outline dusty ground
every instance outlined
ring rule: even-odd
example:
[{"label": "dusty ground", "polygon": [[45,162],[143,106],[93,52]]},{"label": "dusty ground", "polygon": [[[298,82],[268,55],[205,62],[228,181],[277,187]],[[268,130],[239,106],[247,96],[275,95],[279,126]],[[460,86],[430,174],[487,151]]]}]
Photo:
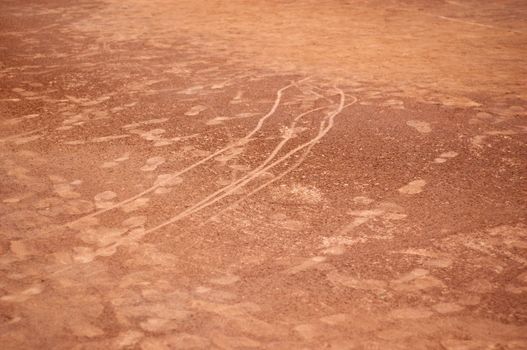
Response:
[{"label": "dusty ground", "polygon": [[292,1],[121,0],[37,1],[3,0],[0,4],[0,346],[4,349],[511,349],[527,349],[527,227],[526,218],[527,4],[524,0]]}]

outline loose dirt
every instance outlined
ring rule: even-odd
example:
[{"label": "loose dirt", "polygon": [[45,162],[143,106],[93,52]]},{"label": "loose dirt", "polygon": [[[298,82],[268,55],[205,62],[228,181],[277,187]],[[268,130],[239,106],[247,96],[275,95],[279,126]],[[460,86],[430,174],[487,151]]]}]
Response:
[{"label": "loose dirt", "polygon": [[372,1],[247,1],[156,0],[4,1],[0,5],[0,342],[5,349],[527,349],[527,304],[526,141],[527,125],[527,6],[524,1]]}]

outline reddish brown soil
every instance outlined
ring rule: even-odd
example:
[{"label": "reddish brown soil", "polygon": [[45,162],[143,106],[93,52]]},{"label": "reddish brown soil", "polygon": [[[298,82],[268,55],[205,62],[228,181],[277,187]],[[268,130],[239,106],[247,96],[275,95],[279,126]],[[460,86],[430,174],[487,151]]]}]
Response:
[{"label": "reddish brown soil", "polygon": [[526,220],[527,45],[527,4],[523,1],[336,1],[249,1],[160,0],[4,1],[0,6],[0,348],[15,349],[527,349],[527,226]]}]

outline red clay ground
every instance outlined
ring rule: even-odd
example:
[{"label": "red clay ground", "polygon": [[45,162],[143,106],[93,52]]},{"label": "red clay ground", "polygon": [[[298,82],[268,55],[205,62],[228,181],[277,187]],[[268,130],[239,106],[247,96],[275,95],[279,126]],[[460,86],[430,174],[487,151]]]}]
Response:
[{"label": "red clay ground", "polygon": [[523,1],[307,1],[206,1],[191,0],[3,1],[0,5],[0,339],[1,349],[519,349],[527,349],[527,199],[525,135],[527,131],[527,3]]}]

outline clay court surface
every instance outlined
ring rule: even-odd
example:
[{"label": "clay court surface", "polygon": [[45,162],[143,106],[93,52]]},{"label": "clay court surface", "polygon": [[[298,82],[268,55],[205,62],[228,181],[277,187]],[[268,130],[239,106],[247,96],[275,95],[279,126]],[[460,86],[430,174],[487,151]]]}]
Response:
[{"label": "clay court surface", "polygon": [[527,4],[524,0],[276,1],[136,0],[34,1],[2,0],[0,4],[0,349],[285,349],[372,349],[511,350],[527,349],[527,60]]}]

